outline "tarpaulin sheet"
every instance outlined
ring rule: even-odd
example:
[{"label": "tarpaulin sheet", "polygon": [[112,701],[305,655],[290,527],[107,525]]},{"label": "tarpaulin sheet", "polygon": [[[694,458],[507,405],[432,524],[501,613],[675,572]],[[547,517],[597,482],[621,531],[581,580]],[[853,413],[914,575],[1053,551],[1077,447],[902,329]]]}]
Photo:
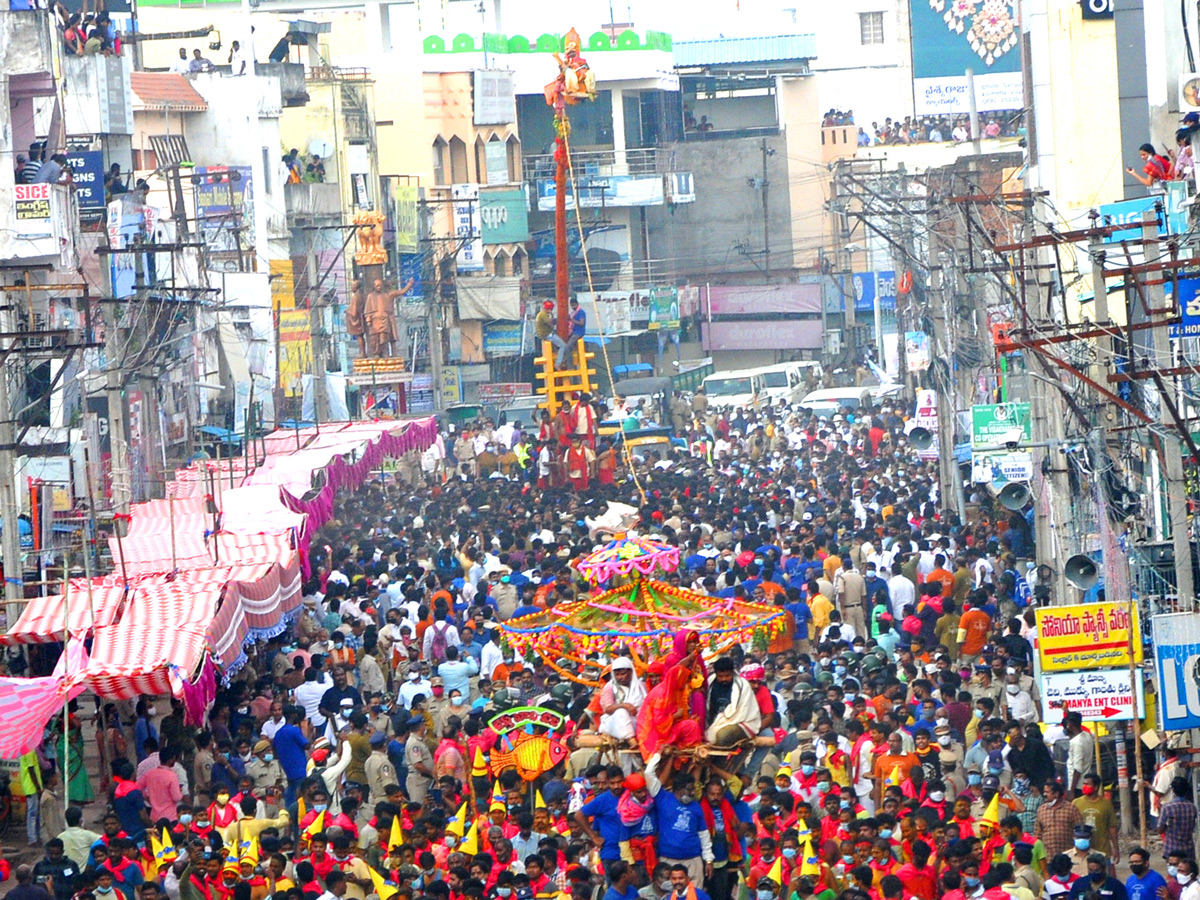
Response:
[{"label": "tarpaulin sheet", "polygon": [[471,276],[456,279],[456,288],[459,318],[464,319],[520,321],[521,317],[520,278],[515,276]]}]

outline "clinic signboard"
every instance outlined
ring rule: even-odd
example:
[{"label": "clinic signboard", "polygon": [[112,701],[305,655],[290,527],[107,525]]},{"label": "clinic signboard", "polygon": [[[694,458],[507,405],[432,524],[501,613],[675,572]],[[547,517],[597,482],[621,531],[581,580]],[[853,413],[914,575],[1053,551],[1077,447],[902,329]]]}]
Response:
[{"label": "clinic signboard", "polygon": [[1143,674],[1139,669],[1136,673],[1136,692],[1128,669],[1091,670],[1079,672],[1045,673],[1039,681],[1042,705],[1042,721],[1059,723],[1066,712],[1078,712],[1085,721],[1120,721],[1143,717],[1145,708]]},{"label": "clinic signboard", "polygon": [[1200,622],[1194,612],[1161,614],[1153,616],[1151,626],[1158,686],[1159,723],[1163,731],[1177,731],[1200,728]]},{"label": "clinic signboard", "polygon": [[1130,647],[1132,643],[1135,663],[1142,663],[1143,653],[1136,604],[1132,610],[1132,623],[1130,617],[1131,605],[1124,602],[1102,602],[1077,605],[1041,607],[1035,611],[1037,625],[1039,657],[1042,671],[1049,672],[1109,668],[1128,665]]}]

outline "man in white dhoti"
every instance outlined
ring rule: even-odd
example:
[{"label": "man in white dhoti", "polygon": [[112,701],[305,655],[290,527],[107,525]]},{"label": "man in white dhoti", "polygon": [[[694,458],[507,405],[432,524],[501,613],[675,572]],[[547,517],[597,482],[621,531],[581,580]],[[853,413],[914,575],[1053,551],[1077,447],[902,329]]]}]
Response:
[{"label": "man in white dhoti", "polygon": [[633,663],[628,657],[617,657],[611,665],[612,677],[601,691],[599,701],[602,714],[598,731],[619,740],[629,740],[635,736],[637,714],[646,696],[645,687],[635,672]]}]

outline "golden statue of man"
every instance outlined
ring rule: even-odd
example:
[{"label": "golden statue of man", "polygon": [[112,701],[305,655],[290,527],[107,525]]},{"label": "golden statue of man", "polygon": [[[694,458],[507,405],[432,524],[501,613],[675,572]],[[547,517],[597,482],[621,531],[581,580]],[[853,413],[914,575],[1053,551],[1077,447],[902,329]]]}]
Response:
[{"label": "golden statue of man", "polygon": [[376,278],[373,290],[367,294],[364,310],[364,314],[369,356],[376,359],[393,356],[393,344],[399,339],[394,300],[406,294],[413,287],[414,281],[411,277],[402,289],[389,291],[384,289],[382,280]]}]

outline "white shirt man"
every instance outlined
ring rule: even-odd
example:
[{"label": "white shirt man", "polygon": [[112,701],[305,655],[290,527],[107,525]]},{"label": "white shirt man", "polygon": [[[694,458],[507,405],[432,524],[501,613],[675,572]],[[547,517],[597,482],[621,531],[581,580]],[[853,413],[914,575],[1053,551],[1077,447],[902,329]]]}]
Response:
[{"label": "white shirt man", "polygon": [[1028,725],[1038,720],[1038,711],[1029,693],[1021,689],[1020,684],[1010,683],[1006,685],[1006,693],[1004,699],[1008,709],[1010,718],[1020,722],[1023,726]]},{"label": "white shirt man", "polygon": [[986,556],[980,556],[974,563],[972,567],[973,577],[973,587],[977,589],[993,582],[994,567]]},{"label": "white shirt man", "polygon": [[420,694],[428,700],[432,697],[432,685],[430,681],[414,669],[410,671],[408,678],[398,691],[397,700],[406,710],[410,710],[414,698]]},{"label": "white shirt man", "polygon": [[871,776],[876,759],[874,752],[874,744],[868,735],[864,740],[859,749],[857,757],[854,761],[857,776],[854,782],[854,791],[868,816],[874,813],[874,801],[872,796],[874,789],[874,782]]},{"label": "white shirt man", "polygon": [[511,423],[507,423],[498,427],[495,432],[495,438],[498,444],[502,445],[503,449],[511,448],[515,442],[516,432],[516,428]]},{"label": "white shirt man", "polygon": [[889,593],[894,620],[898,623],[903,620],[903,611],[906,605],[915,604],[915,585],[901,573],[898,572],[888,580]]}]

